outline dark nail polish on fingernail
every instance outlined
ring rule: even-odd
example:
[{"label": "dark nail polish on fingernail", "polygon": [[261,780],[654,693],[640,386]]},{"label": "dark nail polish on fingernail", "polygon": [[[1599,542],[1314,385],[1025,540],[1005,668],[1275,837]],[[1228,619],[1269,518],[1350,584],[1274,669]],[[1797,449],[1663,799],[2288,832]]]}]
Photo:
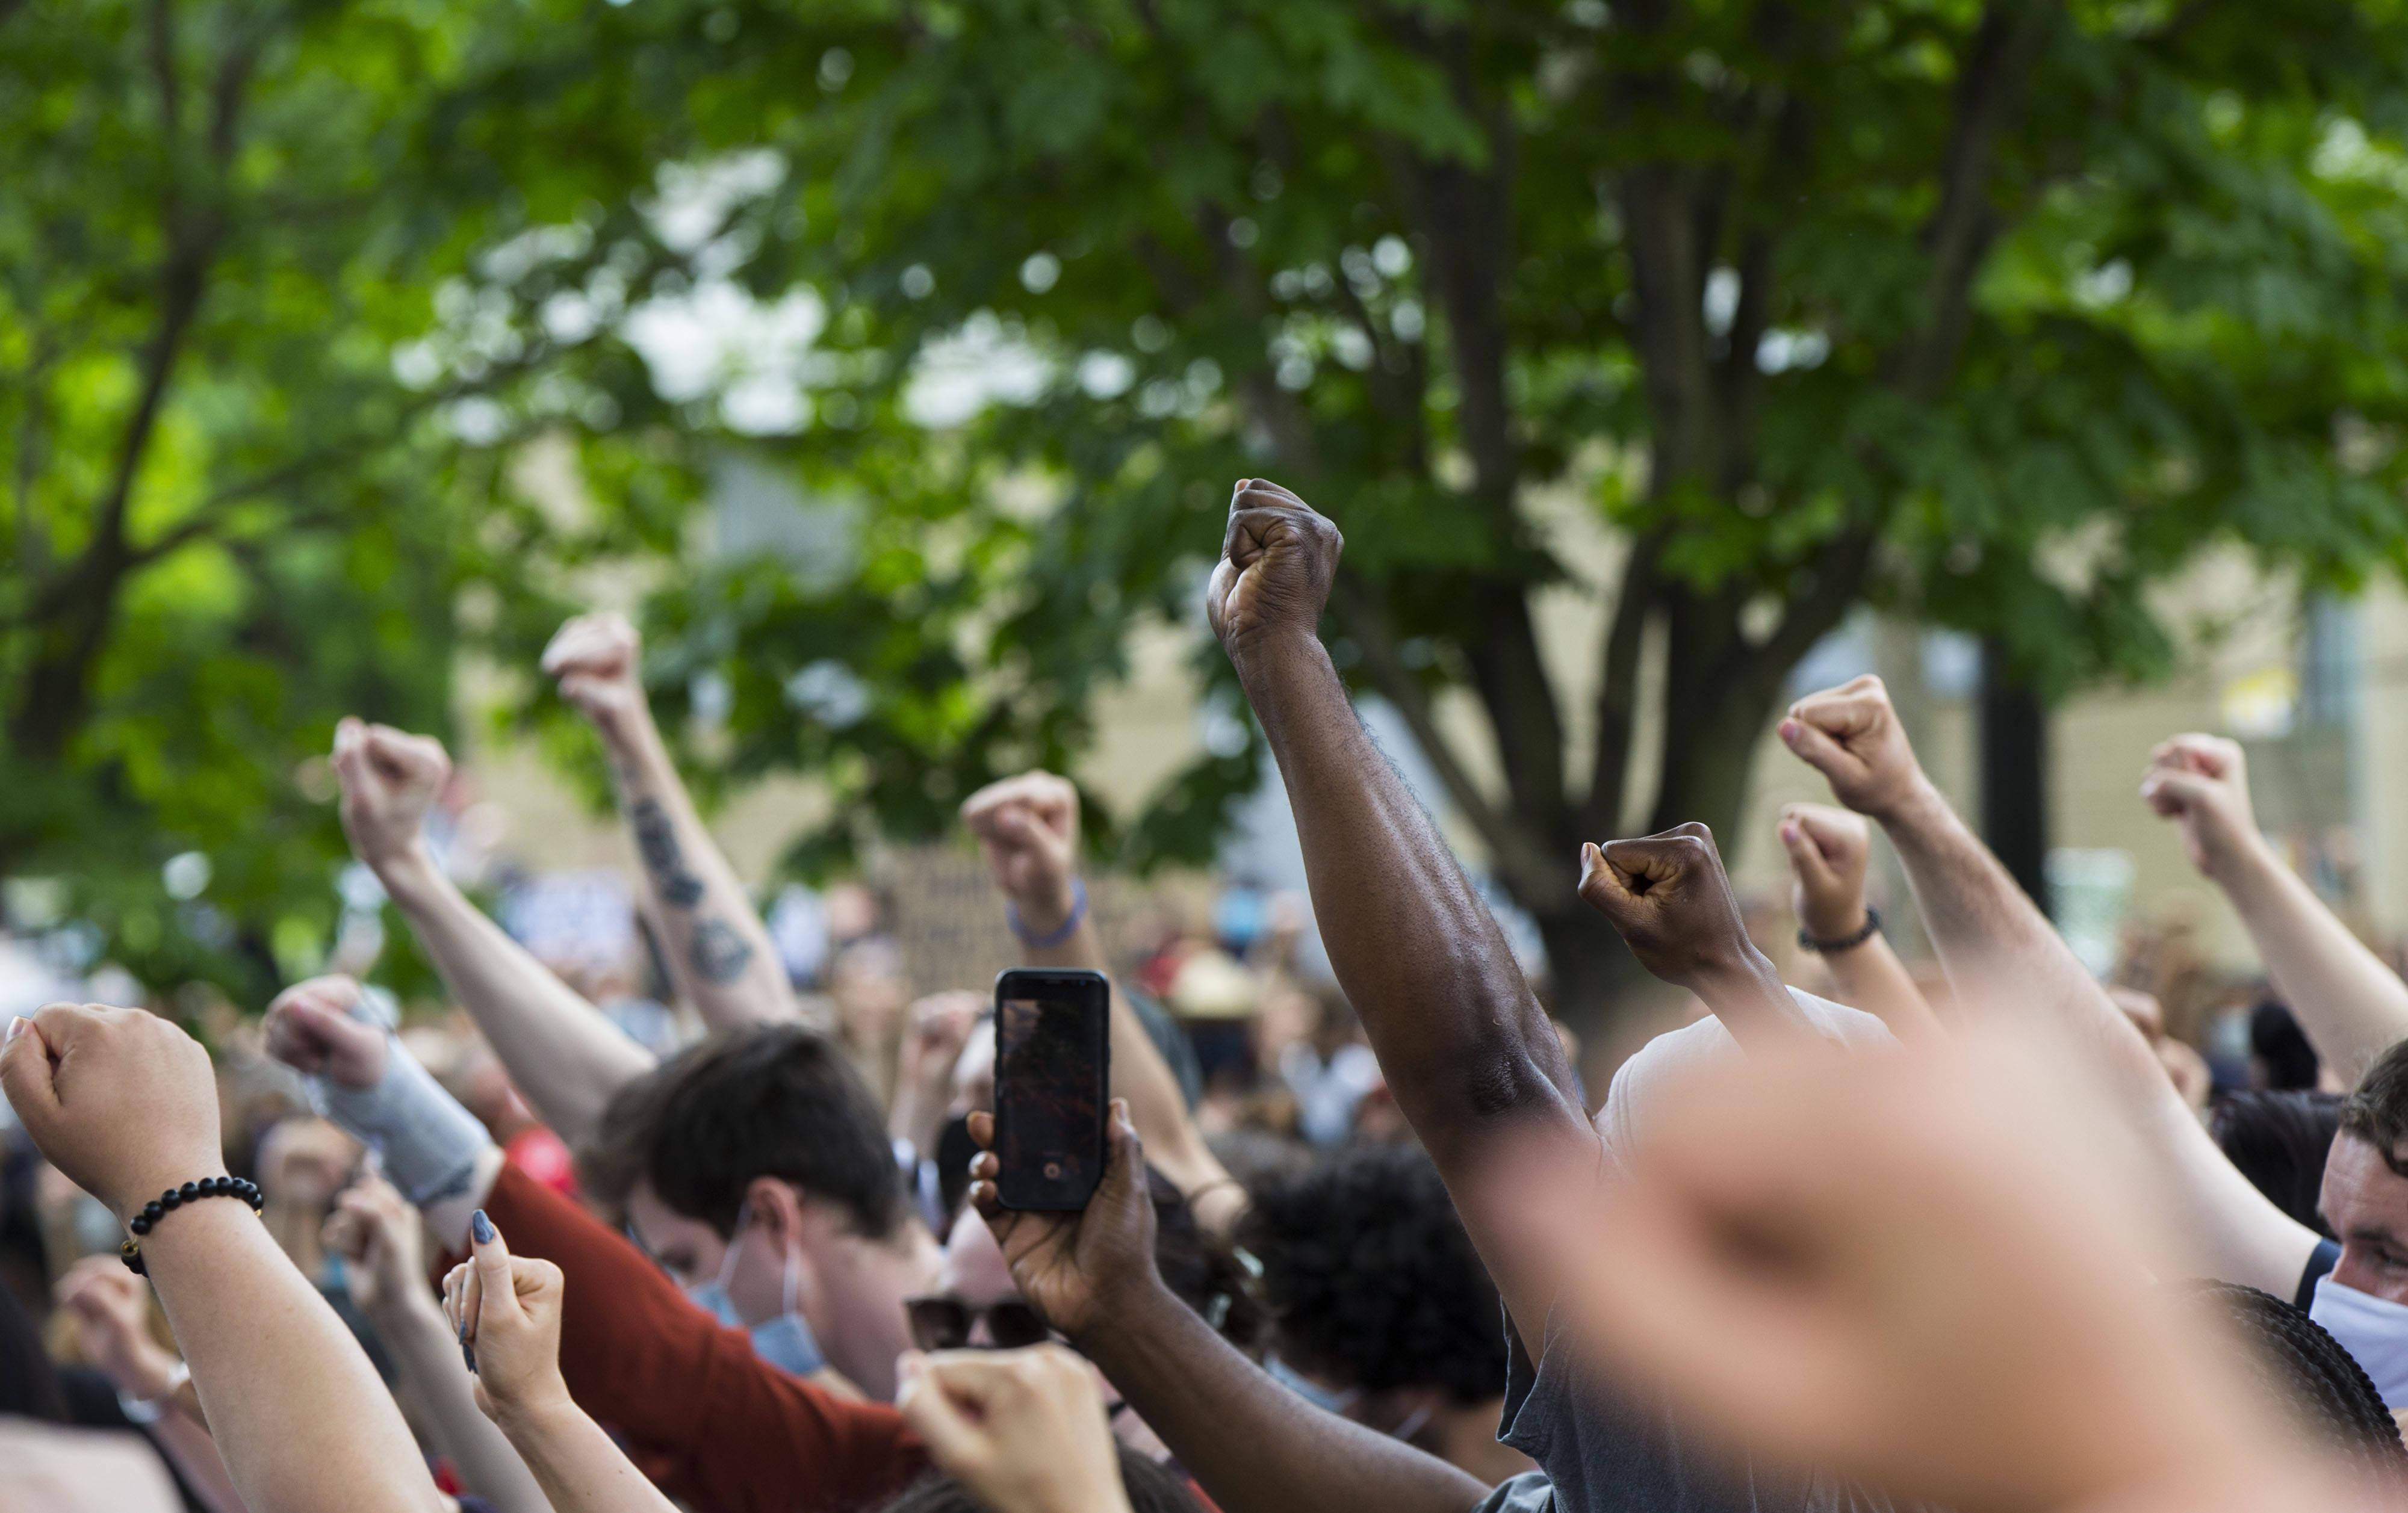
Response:
[{"label": "dark nail polish on fingernail", "polygon": [[477,1361],[473,1348],[464,1343],[462,1347],[466,1367],[472,1375],[478,1372]]},{"label": "dark nail polish on fingernail", "polygon": [[472,1213],[472,1234],[477,1243],[490,1243],[495,1238],[495,1232],[484,1211],[480,1208]]}]

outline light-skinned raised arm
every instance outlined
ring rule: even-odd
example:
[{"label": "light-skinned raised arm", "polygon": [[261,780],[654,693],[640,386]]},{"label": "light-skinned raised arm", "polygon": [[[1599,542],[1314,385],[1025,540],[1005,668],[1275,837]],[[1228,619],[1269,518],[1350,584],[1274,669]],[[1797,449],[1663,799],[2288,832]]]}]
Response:
[{"label": "light-skinned raised arm", "polygon": [[2173,1087],[2144,1040],[2028,896],[1923,773],[1881,679],[1869,676],[1797,702],[1778,729],[1784,745],[1825,776],[1842,805],[1882,824],[1904,865],[1933,944],[1963,1014],[2008,1020],[2029,1016],[2064,1036],[2106,1081],[2130,1129],[2160,1173],[2200,1273],[2292,1297],[2318,1237],[2271,1205],[2225,1158]]},{"label": "light-skinned raised arm", "polygon": [[1864,890],[1870,857],[1870,829],[1863,817],[1826,805],[1794,804],[1784,806],[1777,830],[1793,876],[1792,906],[1804,935],[1813,940],[1843,1002],[1879,1018],[1901,1041],[1940,1032],[1940,1021],[1879,928],[1875,928]]},{"label": "light-skinned raised arm", "polygon": [[653,1065],[652,1058],[466,899],[428,849],[423,834],[427,812],[451,775],[450,758],[438,741],[350,719],[337,728],[333,762],[341,788],[340,817],[354,855],[374,871],[458,1002],[466,1008],[538,1117],[574,1148],[591,1136],[611,1095]]},{"label": "light-skinned raised arm", "polygon": [[[251,1513],[438,1513],[444,1504],[394,1402],[347,1327],[277,1246],[257,1215],[238,1197],[208,1197],[166,1211],[140,1240],[140,1256],[185,1358],[226,1470]],[[46,1159],[127,1223],[165,1190],[223,1173],[217,1088],[207,1051],[174,1024],[141,1010],[61,1004],[11,1022],[0,1059],[0,1082],[20,1121]]]},{"label": "light-skinned raised arm", "polygon": [[414,1401],[434,1451],[452,1462],[464,1486],[501,1513],[553,1513],[542,1489],[511,1445],[477,1406],[459,1341],[430,1285],[420,1217],[398,1191],[380,1178],[368,1177],[340,1193],[325,1226],[325,1245],[349,1262],[350,1294],[383,1341],[398,1373],[400,1389]]},{"label": "light-skinned raised arm", "polygon": [[2355,1082],[2385,1049],[2408,1036],[2408,985],[2375,955],[2277,854],[2258,827],[2249,792],[2245,757],[2238,742],[2192,733],[2176,736],[2156,749],[2140,792],[2155,812],[2177,823],[2191,864],[2226,893],[2248,931],[2272,980],[2322,1059],[2345,1084]]},{"label": "light-skinned raised arm", "polygon": [[[1069,780],[1050,773],[1032,772],[987,785],[964,804],[965,826],[978,838],[998,887],[1010,901],[1025,966],[1089,969],[1112,977],[1079,878],[1080,798]],[[1129,999],[1114,978],[1111,998],[1111,1092],[1128,1102],[1156,1167],[1189,1199],[1200,1227],[1216,1236],[1228,1235],[1245,1209],[1245,1193],[1208,1148],[1177,1080]]]},{"label": "light-skinned raised arm", "polygon": [[652,716],[641,679],[641,644],[634,625],[622,614],[604,612],[575,617],[559,629],[540,659],[543,674],[556,679],[563,698],[591,722],[602,743],[640,864],[650,917],[662,933],[664,960],[679,992],[712,1030],[804,1018],[770,936],[737,875],[699,817]]},{"label": "light-skinned raised arm", "polygon": [[455,1340],[477,1356],[474,1402],[505,1434],[557,1513],[675,1513],[675,1505],[647,1479],[600,1425],[575,1404],[561,1374],[559,1357],[564,1273],[549,1261],[511,1257],[499,1232],[479,1212],[472,1221],[472,1255],[445,1279],[443,1315]]}]

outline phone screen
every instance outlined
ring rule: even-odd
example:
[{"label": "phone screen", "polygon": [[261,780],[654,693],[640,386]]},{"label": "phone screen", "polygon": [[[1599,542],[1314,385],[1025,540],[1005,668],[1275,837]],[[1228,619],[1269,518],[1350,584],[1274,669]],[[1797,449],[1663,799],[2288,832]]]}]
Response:
[{"label": "phone screen", "polygon": [[1083,1207],[1102,1178],[1108,1077],[1108,983],[1096,972],[1005,972],[997,983],[996,1142],[998,1198],[1006,1207],[1074,1211]]}]

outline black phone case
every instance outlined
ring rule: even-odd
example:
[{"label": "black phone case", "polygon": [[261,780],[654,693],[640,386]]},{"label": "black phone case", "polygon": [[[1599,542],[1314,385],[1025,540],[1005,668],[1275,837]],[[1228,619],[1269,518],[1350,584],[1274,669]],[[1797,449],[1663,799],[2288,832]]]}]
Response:
[{"label": "black phone case", "polygon": [[[1095,1180],[1080,1185],[1044,1178],[1041,1174],[999,1167],[996,1183],[997,1202],[1008,1210],[1034,1212],[1082,1212],[1099,1186],[1108,1154],[1106,1122],[1110,1117],[1110,991],[1108,982],[1101,993],[1095,1037],[1096,1101],[1098,1116],[1093,1132]],[[1044,983],[1101,977],[1089,972],[1068,970],[1010,969],[997,976],[995,992],[998,1035],[1007,985],[1018,978],[1023,988],[1010,996],[1042,997]],[[1002,1078],[1004,1069],[999,1056],[996,1097],[996,1148],[1009,1149],[1009,1131],[1012,1103]]]}]

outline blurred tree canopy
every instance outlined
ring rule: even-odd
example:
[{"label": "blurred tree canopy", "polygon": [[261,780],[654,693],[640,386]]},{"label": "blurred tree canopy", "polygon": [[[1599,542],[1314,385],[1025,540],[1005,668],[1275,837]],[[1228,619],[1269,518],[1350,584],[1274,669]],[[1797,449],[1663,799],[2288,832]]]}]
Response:
[{"label": "blurred tree canopy", "polygon": [[[2281,9],[2105,0],[1618,1],[1046,0],[218,7],[5,7],[6,264],[0,418],[17,500],[1,688],[10,712],[5,869],[60,860],[80,812],[132,817],[122,849],[223,824],[323,847],[327,823],[289,793],[289,767],[347,705],[437,724],[440,656],[455,636],[529,657],[565,584],[550,567],[681,543],[681,513],[740,469],[764,470],[841,524],[838,547],[714,553],[666,582],[650,607],[658,696],[708,716],[712,777],[808,765],[834,782],[839,818],[796,861],[841,859],[871,830],[927,835],[986,777],[1074,755],[1141,626],[1188,625],[1235,477],[1274,475],[1340,520],[1350,546],[1329,627],[1348,677],[1396,707],[1547,943],[1569,1013],[1598,1013],[1625,958],[1566,886],[1579,839],[1737,815],[1755,743],[1799,655],[1865,602],[1994,637],[2043,686],[2158,670],[2169,651],[2146,592],[2204,547],[2236,544],[2325,588],[2408,559],[2401,499],[2408,16],[2399,5],[2303,0]],[[1261,766],[1234,717],[1192,770],[1099,840],[1125,862],[1199,853]],[[573,442],[589,507],[572,520],[535,503],[508,462],[537,435]],[[646,327],[668,315],[733,334],[710,371],[673,373]],[[1555,597],[1611,607],[1583,657],[1542,653],[1538,618]],[[209,123],[227,75],[257,100],[227,151]],[[1457,749],[1438,710],[1458,692],[1482,715],[1484,750]],[[1567,542],[1601,527],[1625,546],[1602,581]],[[1217,655],[1202,654],[1216,706],[1238,711]],[[179,294],[202,247],[208,296]]]}]

